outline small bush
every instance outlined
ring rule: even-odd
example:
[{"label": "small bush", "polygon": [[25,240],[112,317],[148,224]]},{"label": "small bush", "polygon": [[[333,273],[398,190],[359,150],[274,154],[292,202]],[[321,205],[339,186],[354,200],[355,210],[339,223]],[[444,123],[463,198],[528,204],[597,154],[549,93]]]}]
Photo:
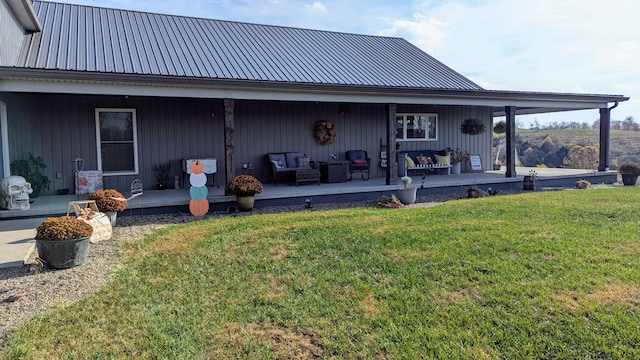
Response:
[{"label": "small bush", "polygon": [[587,180],[581,179],[576,182],[576,187],[579,189],[586,189],[590,187],[591,185],[591,183]]},{"label": "small bush", "polygon": [[502,134],[506,132],[506,121],[502,120],[497,122],[496,122],[493,128],[493,132],[496,134]]},{"label": "small bush", "polygon": [[629,163],[624,163],[619,166],[618,171],[621,174],[635,175],[639,175],[640,177],[640,164],[628,162]]},{"label": "small bush", "polygon": [[404,206],[396,197],[395,195],[391,195],[391,197],[388,197],[384,195],[378,199],[377,203],[377,207],[382,208],[394,209],[403,208]]}]

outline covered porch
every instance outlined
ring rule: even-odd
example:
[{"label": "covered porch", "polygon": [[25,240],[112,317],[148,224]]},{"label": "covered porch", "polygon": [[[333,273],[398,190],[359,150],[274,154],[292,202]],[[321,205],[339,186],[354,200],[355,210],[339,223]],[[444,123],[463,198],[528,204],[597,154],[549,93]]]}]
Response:
[{"label": "covered porch", "polygon": [[[617,174],[612,171],[604,171],[573,169],[529,168],[517,168],[517,177],[505,177],[505,167],[500,170],[452,175],[427,175],[423,182],[421,174],[412,174],[412,187],[418,187],[418,196],[426,196],[433,194],[449,194],[458,193],[463,196],[469,186],[476,185],[483,190],[490,188],[501,190],[523,189],[523,178],[531,171],[536,171],[539,188],[559,187],[574,187],[577,180],[584,179],[596,184],[605,183],[610,184],[617,181]],[[326,183],[295,186],[283,184],[275,185],[269,183],[264,185],[264,192],[256,196],[255,207],[304,205],[305,199],[312,197],[312,203],[372,201],[383,195],[389,196],[402,187],[400,180],[395,185],[386,185],[384,177],[372,178],[366,182],[356,177],[351,181],[340,183]],[[189,191],[185,189],[169,189],[165,190],[145,190],[143,195],[130,201],[128,208],[119,216],[184,212],[189,213],[188,206],[190,200]],[[57,195],[55,196],[41,196],[33,200],[30,209],[25,211],[13,210],[0,210],[0,220],[17,218],[54,216],[66,214],[69,201],[85,200],[87,195]],[[225,196],[223,186],[209,187],[210,211],[227,211],[236,206],[235,196]]]}]

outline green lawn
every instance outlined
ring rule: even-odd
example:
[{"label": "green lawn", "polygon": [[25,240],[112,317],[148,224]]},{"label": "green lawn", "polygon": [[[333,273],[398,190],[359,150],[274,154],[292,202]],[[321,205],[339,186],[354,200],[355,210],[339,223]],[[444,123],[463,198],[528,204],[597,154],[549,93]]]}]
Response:
[{"label": "green lawn", "polygon": [[169,228],[128,246],[109,285],[79,303],[61,306],[50,313],[26,323],[10,338],[4,358],[81,358],[190,359],[227,358],[257,359],[308,358],[417,359],[640,358],[640,187],[627,188],[560,191],[453,201],[437,207],[390,210],[366,208],[331,211],[315,211],[208,220]]}]

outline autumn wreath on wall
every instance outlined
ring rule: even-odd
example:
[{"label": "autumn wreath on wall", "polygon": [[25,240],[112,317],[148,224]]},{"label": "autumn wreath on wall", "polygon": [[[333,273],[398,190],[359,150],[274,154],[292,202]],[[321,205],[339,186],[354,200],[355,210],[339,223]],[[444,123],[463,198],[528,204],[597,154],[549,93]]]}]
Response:
[{"label": "autumn wreath on wall", "polygon": [[336,135],[336,131],[334,125],[329,121],[325,120],[321,120],[314,123],[314,137],[318,144],[322,145],[331,144],[334,142]]}]

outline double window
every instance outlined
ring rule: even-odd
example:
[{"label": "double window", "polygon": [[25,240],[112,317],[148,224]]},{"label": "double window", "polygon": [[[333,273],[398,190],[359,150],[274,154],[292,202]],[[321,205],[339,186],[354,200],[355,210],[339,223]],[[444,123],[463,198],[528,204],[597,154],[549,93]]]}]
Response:
[{"label": "double window", "polygon": [[421,114],[399,113],[396,116],[396,140],[414,140],[433,141],[437,140],[437,114]]},{"label": "double window", "polygon": [[111,109],[99,108],[95,110],[98,163],[98,169],[103,171],[104,175],[125,175],[138,173],[137,133],[136,114],[136,109]]}]

